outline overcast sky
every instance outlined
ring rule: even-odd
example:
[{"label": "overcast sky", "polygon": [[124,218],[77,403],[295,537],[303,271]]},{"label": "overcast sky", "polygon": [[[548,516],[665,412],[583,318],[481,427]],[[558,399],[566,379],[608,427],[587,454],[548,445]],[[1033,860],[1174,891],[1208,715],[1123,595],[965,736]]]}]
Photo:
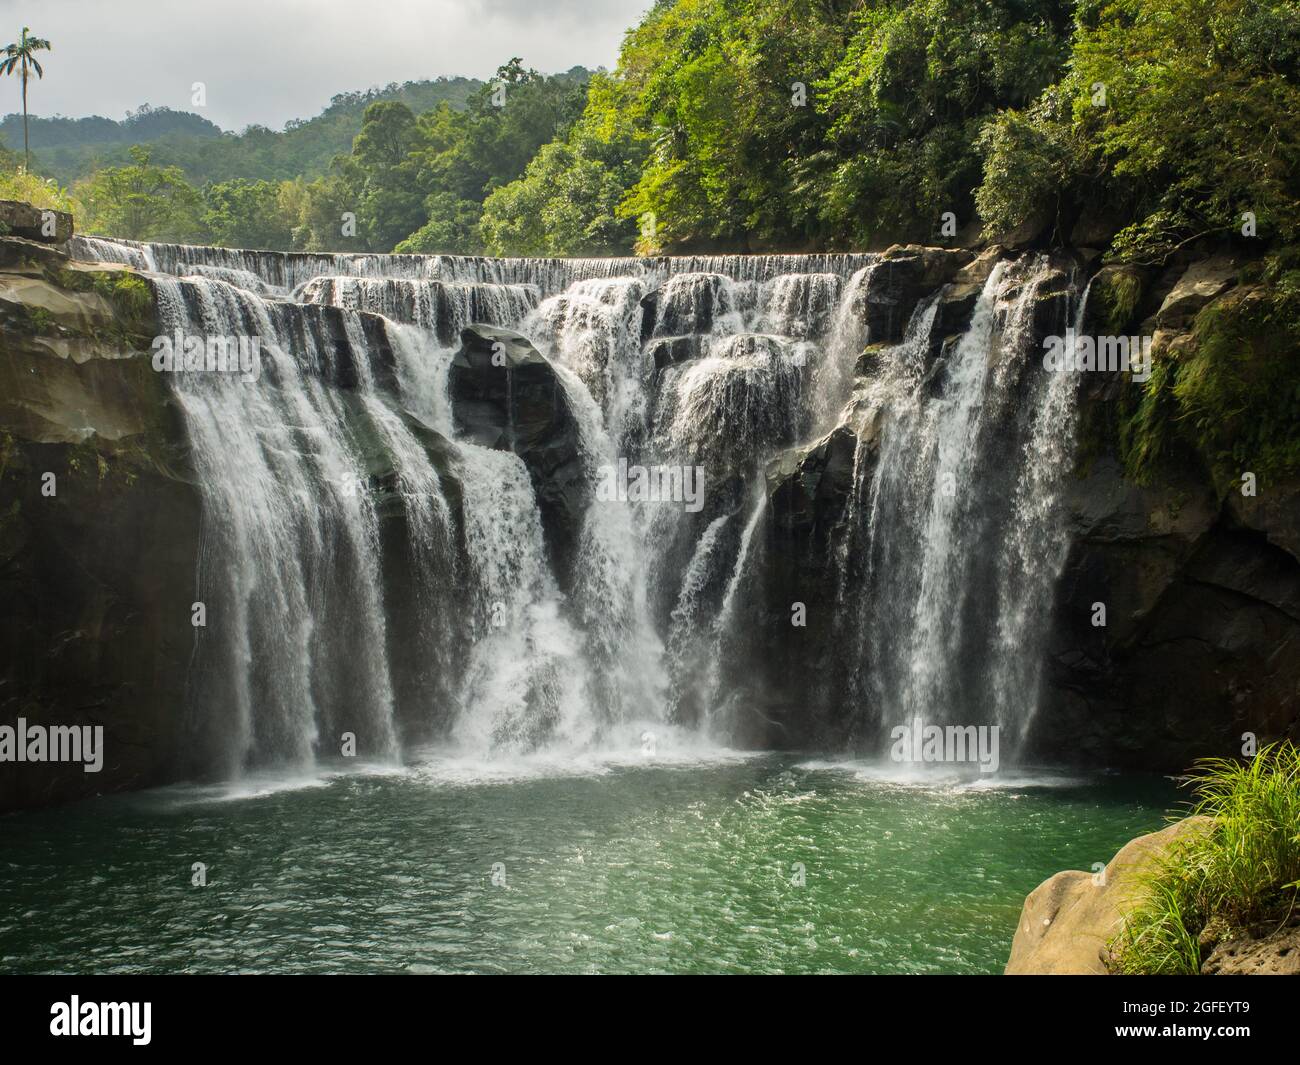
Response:
[{"label": "overcast sky", "polygon": [[[142,103],[195,111],[227,129],[241,129],[252,122],[279,128],[289,119],[315,116],[335,93],[452,74],[484,78],[515,54],[528,66],[550,73],[577,65],[614,67],[623,32],[634,24],[653,0],[127,0],[0,0],[0,46],[18,39],[22,26],[52,42],[53,52],[41,58],[46,77],[28,88],[31,114],[79,117],[94,114],[119,119]],[[0,79],[0,114],[22,110],[18,78]],[[191,105],[191,85],[198,80],[206,84],[207,107]]]}]

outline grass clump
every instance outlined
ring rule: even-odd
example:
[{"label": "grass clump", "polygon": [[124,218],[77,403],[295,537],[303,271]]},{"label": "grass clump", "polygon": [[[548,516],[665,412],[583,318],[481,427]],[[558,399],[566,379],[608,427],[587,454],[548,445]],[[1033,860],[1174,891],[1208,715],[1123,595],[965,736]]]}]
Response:
[{"label": "grass clump", "polygon": [[1186,975],[1199,973],[1202,961],[1201,933],[1210,925],[1227,932],[1283,924],[1295,907],[1300,889],[1300,748],[1286,742],[1263,748],[1251,760],[1211,759],[1202,761],[1192,781],[1197,797],[1191,812],[1213,819],[1207,832],[1183,838],[1151,866],[1141,882],[1144,898],[1111,946],[1112,968],[1120,974]]},{"label": "grass clump", "polygon": [[152,289],[144,280],[135,274],[123,272],[102,272],[95,276],[94,288],[108,298],[118,312],[130,320],[137,321],[152,313],[154,301]]}]

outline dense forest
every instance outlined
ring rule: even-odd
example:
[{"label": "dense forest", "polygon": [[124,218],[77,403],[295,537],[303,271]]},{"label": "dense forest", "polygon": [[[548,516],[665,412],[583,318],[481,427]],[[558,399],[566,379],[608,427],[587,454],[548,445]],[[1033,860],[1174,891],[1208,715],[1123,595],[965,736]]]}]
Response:
[{"label": "dense forest", "polygon": [[[1001,238],[1096,245],[1122,260],[1155,264],[1186,241],[1208,233],[1243,234],[1281,246],[1294,241],[1300,212],[1300,9],[1285,0],[919,0],[660,0],[626,36],[616,70],[544,76],[512,58],[487,84],[448,78],[337,98],[321,116],[278,133],[253,127],[236,138],[176,111],[142,111],[119,125],[96,119],[34,121],[32,147],[56,184],[40,194],[78,207],[83,229],[130,237],[281,248],[568,255],[718,250],[871,249],[902,240],[948,243]],[[132,136],[162,132],[142,147]]]},{"label": "dense forest", "polygon": [[[70,184],[105,166],[128,164],[130,145],[148,145],[158,165],[179,167],[188,181],[198,186],[238,178],[253,180],[278,180],[322,174],[336,155],[347,152],[360,129],[365,108],[374,101],[397,100],[420,112],[444,102],[462,109],[471,93],[483,86],[479,80],[460,77],[440,78],[335,95],[322,113],[309,120],[290,121],[282,132],[253,124],[240,133],[226,133],[209,120],[195,113],[143,105],[119,121],[97,116],[76,119],[62,117],[30,118],[30,135],[34,149],[34,168],[63,184]],[[12,147],[22,144],[22,117],[12,113],[0,121],[0,139]]]}]

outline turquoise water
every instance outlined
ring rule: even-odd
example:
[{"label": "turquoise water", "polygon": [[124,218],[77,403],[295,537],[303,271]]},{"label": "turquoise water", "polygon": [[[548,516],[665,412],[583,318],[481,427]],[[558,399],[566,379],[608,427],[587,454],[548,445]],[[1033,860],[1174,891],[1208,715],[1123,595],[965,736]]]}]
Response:
[{"label": "turquoise water", "polygon": [[[539,764],[499,770],[437,762],[399,772],[341,773],[311,781],[259,781],[234,789],[180,787],[0,818],[0,972],[647,972],[993,973],[1003,968],[1025,894],[1054,871],[1105,862],[1131,837],[1158,827],[1180,798],[1167,779],[1115,776],[1070,779],[1050,774],[1011,776],[997,786],[897,783],[868,766],[770,755],[724,757],[675,765],[593,764],[578,772]],[[207,886],[191,886],[195,861],[207,864]]]}]

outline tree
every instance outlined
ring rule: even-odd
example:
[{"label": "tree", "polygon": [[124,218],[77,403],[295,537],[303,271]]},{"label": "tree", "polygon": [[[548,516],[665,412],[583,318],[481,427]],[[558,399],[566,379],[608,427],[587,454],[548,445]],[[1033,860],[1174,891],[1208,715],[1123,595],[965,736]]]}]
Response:
[{"label": "tree", "polygon": [[288,250],[292,247],[292,230],[297,218],[282,198],[280,184],[268,181],[246,181],[235,179],[208,186],[203,192],[204,206],[202,221],[209,240],[218,245],[230,247]]},{"label": "tree", "polygon": [[27,92],[29,69],[35,72],[37,78],[43,78],[43,70],[39,62],[35,57],[35,52],[52,50],[50,43],[47,39],[28,36],[28,27],[23,26],[19,43],[6,45],[0,60],[0,73],[10,75],[19,69],[21,78],[24,132],[24,147],[25,167],[30,171],[30,156],[28,142],[28,123]]},{"label": "tree", "polygon": [[153,165],[149,148],[137,145],[130,148],[131,166],[101,168],[75,188],[76,197],[85,206],[84,228],[100,234],[138,240],[181,241],[202,236],[202,227],[198,216],[203,197],[188,184],[179,168]]}]

